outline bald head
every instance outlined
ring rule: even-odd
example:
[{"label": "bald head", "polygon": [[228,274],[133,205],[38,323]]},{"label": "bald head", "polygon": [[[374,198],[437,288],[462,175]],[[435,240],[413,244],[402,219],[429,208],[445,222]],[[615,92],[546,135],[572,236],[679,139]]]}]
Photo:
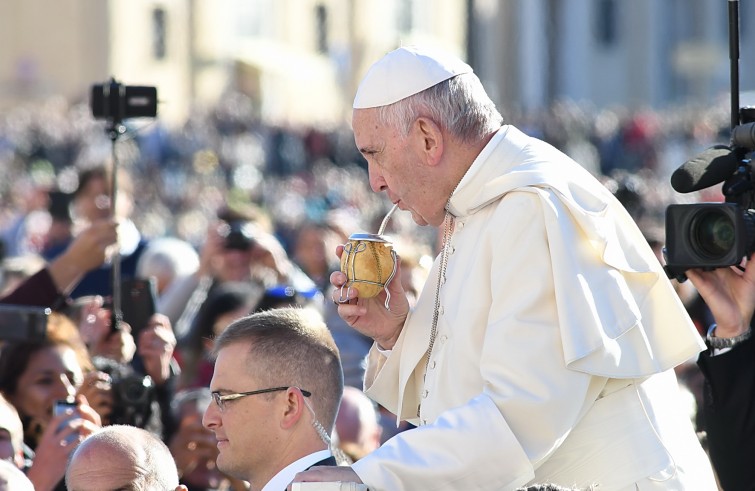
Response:
[{"label": "bald head", "polygon": [[70,491],[93,491],[105,489],[126,489],[136,491],[158,489],[186,489],[178,485],[178,475],[176,465],[168,448],[161,440],[145,430],[135,427],[123,425],[112,425],[103,428],[85,439],[72,454],[66,473],[66,485]]},{"label": "bald head", "polygon": [[379,423],[379,416],[375,403],[360,390],[354,387],[346,386],[342,398],[336,421],[336,428],[339,439],[339,447],[353,460],[358,460],[379,447],[381,442],[382,428]]}]

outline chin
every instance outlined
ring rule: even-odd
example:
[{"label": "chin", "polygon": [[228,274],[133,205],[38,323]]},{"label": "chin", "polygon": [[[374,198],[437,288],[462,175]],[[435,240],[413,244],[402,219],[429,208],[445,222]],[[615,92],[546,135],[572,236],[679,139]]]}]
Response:
[{"label": "chin", "polygon": [[410,213],[412,214],[412,218],[415,223],[420,226],[426,226],[429,224],[428,223],[422,216],[417,213],[413,211]]},{"label": "chin", "polygon": [[216,460],[216,468],[221,472],[227,475],[235,477],[242,479],[245,479],[245,477],[239,477],[237,472],[233,465],[229,463],[223,457],[221,453]]}]

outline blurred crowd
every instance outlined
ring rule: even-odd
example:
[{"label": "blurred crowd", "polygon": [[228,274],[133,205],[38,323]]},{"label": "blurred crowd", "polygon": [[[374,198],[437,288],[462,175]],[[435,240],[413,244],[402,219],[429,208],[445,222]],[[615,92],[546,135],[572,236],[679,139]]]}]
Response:
[{"label": "blurred crowd", "polygon": [[[336,428],[339,443],[351,459],[357,459],[405,427],[361,393],[363,360],[372,342],[345,325],[329,300],[329,274],[340,267],[334,249],[356,231],[376,232],[392,203],[368,189],[365,163],[356,148],[348,125],[335,128],[296,128],[265,125],[258,120],[249,98],[231,93],[214,108],[195,112],[182,128],[169,129],[156,120],[126,121],[124,133],[113,143],[102,122],[92,118],[87,105],[70,105],[58,97],[40,105],[19,107],[0,115],[0,230],[2,253],[0,296],[8,294],[70,248],[94,223],[114,217],[119,223],[119,247],[111,249],[103,263],[76,280],[68,301],[49,317],[46,340],[5,339],[0,361],[0,415],[0,444],[7,433],[11,459],[31,477],[38,489],[62,489],[66,446],[61,444],[61,434],[81,438],[95,427],[115,423],[144,427],[165,441],[175,457],[183,483],[192,490],[243,489],[245,485],[223,475],[214,467],[215,439],[201,424],[201,415],[211,400],[208,387],[212,371],[212,341],[230,322],[249,313],[289,305],[314,307],[323,315],[340,350],[347,387]],[[509,111],[508,122],[558,147],[597,176],[624,203],[662,259],[664,210],[669,203],[722,199],[714,189],[691,195],[675,194],[667,181],[673,169],[712,144],[728,142],[728,107],[678,107],[666,110],[604,108],[564,101],[540,112]],[[437,250],[437,230],[416,227],[408,214],[394,213],[386,230],[401,258],[407,291],[418,295]],[[158,314],[132,325],[113,315],[113,293],[126,305],[133,286],[112,281],[114,264],[120,279],[145,278]],[[689,282],[676,286],[701,332],[711,319]],[[678,370],[690,392],[690,418],[695,418],[702,378],[693,360]],[[55,400],[69,400],[75,407],[76,423],[65,423],[72,410],[54,415]]]}]

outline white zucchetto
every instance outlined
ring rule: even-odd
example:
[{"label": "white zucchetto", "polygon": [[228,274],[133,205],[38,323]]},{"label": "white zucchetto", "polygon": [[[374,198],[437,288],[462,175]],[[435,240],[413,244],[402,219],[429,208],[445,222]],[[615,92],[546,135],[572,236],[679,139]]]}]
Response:
[{"label": "white zucchetto", "polygon": [[374,108],[388,105],[420,92],[457,75],[473,72],[472,68],[454,55],[434,48],[413,46],[405,46],[390,52],[371,66],[358,88],[353,105],[354,109]]}]

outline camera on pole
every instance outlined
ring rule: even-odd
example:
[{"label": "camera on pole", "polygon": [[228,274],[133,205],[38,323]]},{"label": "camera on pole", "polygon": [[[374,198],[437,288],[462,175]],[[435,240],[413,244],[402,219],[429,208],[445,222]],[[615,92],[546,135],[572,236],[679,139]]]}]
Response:
[{"label": "camera on pole", "polygon": [[[119,136],[126,132],[126,128],[122,123],[125,119],[134,118],[152,118],[157,116],[157,88],[150,86],[135,86],[123,85],[111,77],[109,81],[102,84],[96,84],[91,87],[90,107],[95,118],[106,120],[107,124],[106,130],[111,141],[112,163],[112,176],[110,201],[112,213],[115,213],[118,187],[117,180],[119,163],[117,158],[116,145]],[[119,329],[123,318],[121,296],[121,268],[119,252],[116,247],[112,260],[112,295],[113,327]]]}]

